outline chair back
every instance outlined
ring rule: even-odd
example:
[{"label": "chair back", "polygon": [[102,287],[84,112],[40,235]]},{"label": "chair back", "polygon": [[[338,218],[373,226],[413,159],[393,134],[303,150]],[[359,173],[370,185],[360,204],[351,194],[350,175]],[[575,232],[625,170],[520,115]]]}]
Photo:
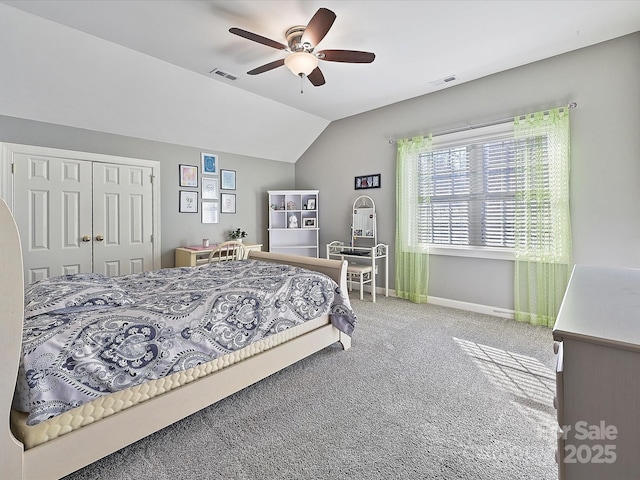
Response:
[{"label": "chair back", "polygon": [[222,261],[241,260],[245,259],[245,249],[243,243],[236,241],[228,241],[217,245],[210,253],[208,259],[208,263]]}]

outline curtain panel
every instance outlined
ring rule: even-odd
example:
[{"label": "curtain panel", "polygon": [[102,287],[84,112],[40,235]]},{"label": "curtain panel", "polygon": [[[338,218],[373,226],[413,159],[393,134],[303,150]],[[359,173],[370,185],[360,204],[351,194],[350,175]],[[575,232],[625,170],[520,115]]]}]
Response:
[{"label": "curtain panel", "polygon": [[569,279],[572,267],[572,246],[569,198],[570,145],[569,136],[569,113],[567,107],[543,112],[539,112],[516,118],[514,124],[514,137],[525,143],[518,151],[516,159],[517,184],[516,191],[515,260],[515,316],[517,320],[552,327],[555,322]]},{"label": "curtain panel", "polygon": [[415,303],[427,303],[427,297],[429,273],[429,263],[428,250],[418,242],[418,234],[419,202],[424,200],[419,197],[419,185],[418,158],[421,153],[429,151],[431,147],[431,138],[420,136],[410,139],[398,140],[396,181],[396,236],[395,249],[396,293],[398,297],[407,299]]}]

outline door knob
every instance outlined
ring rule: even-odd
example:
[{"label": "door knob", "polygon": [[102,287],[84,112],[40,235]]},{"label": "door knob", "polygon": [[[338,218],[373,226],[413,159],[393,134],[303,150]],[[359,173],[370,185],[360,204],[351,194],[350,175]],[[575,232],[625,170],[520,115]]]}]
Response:
[{"label": "door knob", "polygon": [[85,242],[89,242],[91,241],[91,237],[88,235],[86,235],[82,237],[82,241]]},{"label": "door knob", "polygon": [[102,235],[97,235],[96,238],[96,240],[100,242],[104,240],[104,236]]}]

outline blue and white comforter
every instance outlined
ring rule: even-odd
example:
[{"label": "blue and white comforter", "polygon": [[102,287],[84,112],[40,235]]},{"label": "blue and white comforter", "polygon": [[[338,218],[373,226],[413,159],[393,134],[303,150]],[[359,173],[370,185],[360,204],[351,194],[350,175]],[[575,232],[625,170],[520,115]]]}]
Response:
[{"label": "blue and white comforter", "polygon": [[356,320],[347,295],[328,276],[291,266],[253,260],[222,262],[199,267],[174,268],[117,277],[89,274],[70,275],[44,280],[28,286],[25,293],[25,321],[23,337],[23,353],[13,408],[30,413],[26,423],[33,425],[101,396],[204,363],[311,319],[327,314],[335,326],[351,336]]}]

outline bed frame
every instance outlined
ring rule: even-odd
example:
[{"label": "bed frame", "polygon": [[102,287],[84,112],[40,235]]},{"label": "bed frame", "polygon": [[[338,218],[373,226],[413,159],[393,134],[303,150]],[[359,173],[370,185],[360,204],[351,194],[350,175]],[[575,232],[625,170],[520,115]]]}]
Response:
[{"label": "bed frame", "polygon": [[[205,377],[177,388],[147,401],[109,416],[30,449],[26,448],[12,433],[10,426],[10,414],[21,349],[24,293],[22,255],[17,226],[6,203],[0,199],[0,308],[2,319],[0,338],[0,442],[0,476],[9,479],[39,479],[60,478],[149,435],[254,383],[334,343],[340,342],[345,350],[351,346],[351,339],[329,323],[292,340]],[[346,292],[346,261],[340,261],[252,251],[249,258],[295,265],[324,273],[333,278]]]}]

